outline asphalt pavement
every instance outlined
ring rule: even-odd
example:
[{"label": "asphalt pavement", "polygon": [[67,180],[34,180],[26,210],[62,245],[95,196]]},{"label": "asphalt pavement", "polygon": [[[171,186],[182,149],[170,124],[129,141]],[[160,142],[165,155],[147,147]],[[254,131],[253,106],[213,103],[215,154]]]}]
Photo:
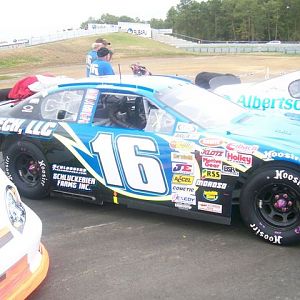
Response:
[{"label": "asphalt pavement", "polygon": [[22,200],[39,215],[43,222],[43,234],[42,241],[49,253],[50,267],[47,277],[40,287],[33,293],[30,299],[56,300],[63,299],[105,300],[166,299],[223,299],[300,299],[300,262],[299,255],[300,245],[285,247],[271,245],[259,239],[245,228],[240,218],[238,210],[234,211],[233,224],[229,226],[203,222],[134,210],[111,204],[100,206],[69,199],[50,198],[42,200]]}]

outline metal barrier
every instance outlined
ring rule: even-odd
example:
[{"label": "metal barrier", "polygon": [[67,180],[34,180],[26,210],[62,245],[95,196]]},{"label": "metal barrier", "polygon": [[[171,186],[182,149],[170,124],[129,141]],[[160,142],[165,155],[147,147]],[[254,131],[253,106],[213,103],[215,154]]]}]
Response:
[{"label": "metal barrier", "polygon": [[107,33],[118,32],[118,29],[116,25],[109,26],[111,27],[86,30],[82,29],[72,30],[67,30],[59,32],[52,34],[33,37],[31,37],[24,42],[20,43],[18,42],[12,43],[0,44],[0,50],[3,49],[8,49],[17,48],[35,45],[47,43],[56,41],[69,39],[79,37]]},{"label": "metal barrier", "polygon": [[286,43],[278,44],[238,44],[229,44],[225,43],[223,44],[217,43],[219,44],[202,44],[190,46],[191,45],[182,46],[181,44],[180,48],[189,51],[193,52],[210,53],[242,53],[263,52],[276,52],[286,54],[300,54],[300,44],[290,44]]}]

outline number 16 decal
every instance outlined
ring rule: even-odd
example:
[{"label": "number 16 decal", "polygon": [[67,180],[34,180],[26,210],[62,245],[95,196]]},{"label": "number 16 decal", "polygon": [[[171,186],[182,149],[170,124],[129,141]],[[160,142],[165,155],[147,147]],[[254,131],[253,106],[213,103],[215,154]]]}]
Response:
[{"label": "number 16 decal", "polygon": [[131,190],[159,194],[167,194],[168,190],[162,164],[158,157],[159,153],[156,142],[152,139],[147,137],[118,136],[115,140],[112,135],[113,134],[101,133],[91,143],[93,151],[98,155],[103,172],[107,185],[122,187],[128,186]]}]

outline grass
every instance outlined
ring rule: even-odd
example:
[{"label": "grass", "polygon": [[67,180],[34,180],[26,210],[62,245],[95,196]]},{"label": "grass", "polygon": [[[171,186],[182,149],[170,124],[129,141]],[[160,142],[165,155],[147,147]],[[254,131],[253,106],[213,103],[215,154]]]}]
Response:
[{"label": "grass", "polygon": [[[30,67],[42,67],[64,65],[84,64],[86,52],[90,50],[92,43],[100,36],[96,35],[94,36],[82,37],[44,44],[29,47],[3,50],[0,51],[0,73],[7,72],[14,72],[23,70]],[[111,42],[111,47],[114,53],[114,57],[118,58],[129,57],[160,57],[175,56],[184,53],[190,55],[186,52],[150,39],[140,37],[125,33],[113,33],[109,34],[101,35]]]}]

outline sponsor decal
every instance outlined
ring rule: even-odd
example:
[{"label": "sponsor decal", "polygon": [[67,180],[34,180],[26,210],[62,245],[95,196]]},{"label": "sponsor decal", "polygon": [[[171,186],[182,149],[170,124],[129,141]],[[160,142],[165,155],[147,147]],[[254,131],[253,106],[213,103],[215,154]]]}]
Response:
[{"label": "sponsor decal", "polygon": [[96,99],[97,99],[98,91],[97,89],[88,89],[84,98],[80,114],[78,122],[81,123],[89,123],[91,118]]},{"label": "sponsor decal", "polygon": [[214,213],[218,213],[221,214],[222,212],[222,205],[209,203],[205,202],[203,202],[199,201],[198,204],[198,209],[201,210],[210,212]]},{"label": "sponsor decal", "polygon": [[222,139],[216,138],[203,138],[199,140],[200,145],[207,147],[218,147],[222,145],[224,141]]},{"label": "sponsor decal", "polygon": [[9,178],[12,182],[13,180],[12,176],[9,171],[9,167],[10,157],[8,156],[5,157],[4,168],[5,172],[8,178]]},{"label": "sponsor decal", "polygon": [[249,145],[238,143],[229,143],[226,145],[226,149],[230,151],[233,151],[241,153],[252,154],[258,150],[259,146],[255,145]]},{"label": "sponsor decal", "polygon": [[227,152],[226,155],[227,160],[235,163],[242,164],[246,166],[251,167],[252,165],[252,156],[250,155],[233,152]]},{"label": "sponsor decal", "polygon": [[96,179],[91,177],[87,177],[74,175],[69,174],[53,173],[53,179],[58,181],[57,182],[57,187],[62,187],[75,189],[91,191],[90,186],[95,184],[96,183]]},{"label": "sponsor decal", "polygon": [[213,170],[207,169],[203,169],[201,173],[201,179],[215,179],[217,180],[221,179],[221,171],[219,170]]},{"label": "sponsor decal", "polygon": [[4,118],[0,118],[0,131],[5,132],[13,132],[21,134],[22,132],[22,127],[21,129],[22,124],[26,121],[23,119],[18,119],[10,118],[6,119]]},{"label": "sponsor decal", "polygon": [[247,108],[254,109],[276,109],[289,110],[293,110],[300,111],[300,100],[296,100],[282,97],[283,98],[259,98],[258,96],[252,95],[249,96],[241,95],[237,101],[237,103]]},{"label": "sponsor decal", "polygon": [[192,154],[188,154],[173,152],[171,152],[171,160],[177,162],[175,161],[182,162],[189,162],[193,161],[194,157]]},{"label": "sponsor decal", "polygon": [[172,169],[173,173],[190,174],[194,173],[193,172],[193,166],[194,165],[183,162],[172,162]]},{"label": "sponsor decal", "polygon": [[46,137],[52,136],[53,132],[57,125],[58,124],[53,122],[49,122],[39,121],[33,120],[27,125],[24,132],[29,135],[43,136]]},{"label": "sponsor decal", "polygon": [[23,106],[21,111],[25,113],[32,113],[34,109],[34,106],[32,105],[26,104],[28,105],[25,105]]},{"label": "sponsor decal", "polygon": [[178,203],[182,203],[192,205],[196,205],[196,196],[194,195],[188,195],[175,193],[173,194],[172,195],[172,202]]},{"label": "sponsor decal", "polygon": [[9,119],[0,118],[0,131],[5,132],[12,132],[20,134],[24,133],[30,135],[42,136],[47,137],[51,136],[53,132],[57,125],[57,123],[53,122],[49,122],[34,120],[30,121],[28,125],[27,124],[25,128],[22,128],[22,124],[23,125],[25,121],[24,119],[20,119],[8,118]]},{"label": "sponsor decal", "polygon": [[221,169],[222,167],[222,161],[218,159],[207,157],[202,157],[202,167],[204,168],[217,169]]},{"label": "sponsor decal", "polygon": [[172,185],[172,192],[184,192],[192,194],[196,193],[195,192],[195,187],[192,187],[180,185]]},{"label": "sponsor decal", "polygon": [[[40,102],[40,98],[38,97],[30,99],[31,100],[27,103],[34,104],[38,104]],[[48,93],[44,93],[46,94],[44,96],[48,95]]]},{"label": "sponsor decal", "polygon": [[226,150],[220,149],[210,148],[206,148],[201,150],[200,155],[205,156],[211,156],[220,157],[224,157],[225,151]]},{"label": "sponsor decal", "polygon": [[197,131],[197,127],[195,125],[187,123],[179,122],[178,123],[176,127],[176,131],[178,132],[193,133]]},{"label": "sponsor decal", "polygon": [[219,195],[218,191],[215,191],[212,190],[208,191],[204,191],[203,194],[204,199],[208,201],[214,201],[218,200]]},{"label": "sponsor decal", "polygon": [[70,173],[82,175],[86,175],[87,174],[87,170],[85,168],[73,167],[61,165],[53,164],[52,166],[52,170],[54,171]]},{"label": "sponsor decal", "polygon": [[300,159],[299,157],[294,155],[294,154],[282,152],[270,151],[265,151],[264,154],[266,159],[283,158],[292,159],[290,160],[300,161]]},{"label": "sponsor decal", "polygon": [[281,242],[282,236],[278,235],[269,235],[265,233],[261,230],[259,228],[256,224],[250,224],[250,226],[255,233],[257,235],[269,241],[274,244],[281,244]]},{"label": "sponsor decal", "polygon": [[280,179],[278,180],[286,179],[294,183],[298,186],[300,186],[300,178],[288,173],[284,170],[276,170],[276,175],[275,173],[274,179]]},{"label": "sponsor decal", "polygon": [[174,134],[174,137],[177,138],[191,140],[195,140],[199,139],[200,133],[184,133],[182,132],[178,133],[178,132]]},{"label": "sponsor decal", "polygon": [[46,165],[44,161],[42,160],[43,161],[38,161],[39,167],[40,165],[41,175],[41,180],[40,184],[43,186],[45,186],[46,181],[48,180],[46,172]]},{"label": "sponsor decal", "polygon": [[196,182],[196,186],[200,186],[205,187],[221,189],[226,189],[227,187],[227,183],[217,182],[204,180],[198,179]]},{"label": "sponsor decal", "polygon": [[179,151],[184,151],[189,152],[193,151],[194,147],[194,144],[190,142],[186,141],[176,140],[174,140],[170,142],[170,148]]},{"label": "sponsor decal", "polygon": [[182,203],[175,203],[175,207],[180,208],[178,209],[189,210],[192,208],[190,205]]},{"label": "sponsor decal", "polygon": [[223,175],[234,176],[239,176],[239,172],[237,171],[236,170],[234,167],[226,165],[223,165],[222,168],[222,173]]},{"label": "sponsor decal", "polygon": [[172,182],[172,183],[186,185],[192,185],[194,178],[194,176],[185,175],[181,175],[177,174],[179,175],[173,175]]}]

